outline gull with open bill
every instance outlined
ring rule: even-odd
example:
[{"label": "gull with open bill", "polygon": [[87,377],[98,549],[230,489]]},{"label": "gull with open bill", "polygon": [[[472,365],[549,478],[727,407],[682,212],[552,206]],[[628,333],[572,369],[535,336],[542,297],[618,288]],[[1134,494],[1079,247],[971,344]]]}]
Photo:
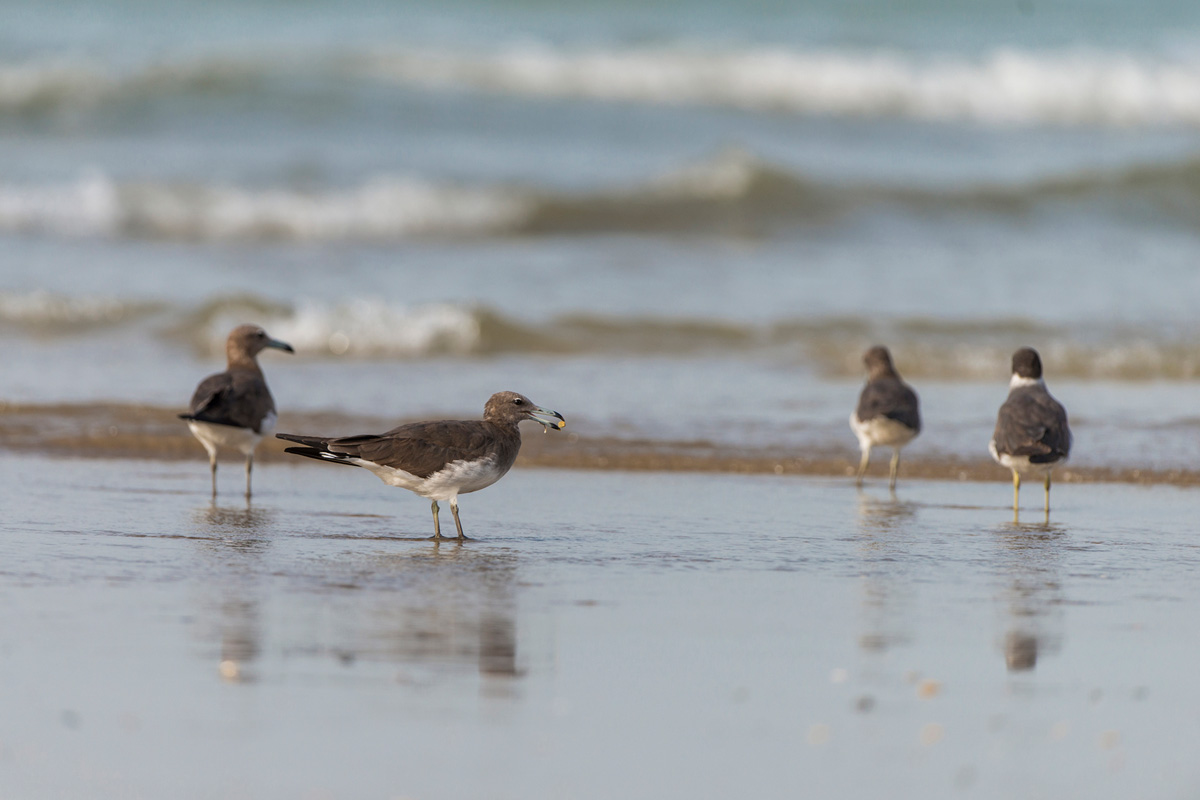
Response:
[{"label": "gull with open bill", "polygon": [[325,461],[366,468],[388,485],[404,488],[431,500],[434,525],[434,541],[443,539],[440,533],[438,500],[449,502],[460,542],[465,539],[458,512],[458,495],[480,490],[493,484],[507,473],[515,461],[521,445],[520,422],[529,419],[539,422],[545,431],[562,429],[566,422],[560,413],[534,405],[527,397],[511,391],[495,393],[487,402],[482,420],[445,420],[405,424],[381,434],[343,437],[322,437],[280,433],[276,437],[302,445],[287,448],[285,452]]}]

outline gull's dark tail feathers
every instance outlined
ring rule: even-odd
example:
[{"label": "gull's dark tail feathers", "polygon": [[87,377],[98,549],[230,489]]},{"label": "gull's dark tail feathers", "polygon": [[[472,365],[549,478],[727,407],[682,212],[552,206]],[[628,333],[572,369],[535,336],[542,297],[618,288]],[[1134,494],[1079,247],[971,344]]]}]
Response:
[{"label": "gull's dark tail feathers", "polygon": [[291,447],[285,448],[285,453],[293,454],[320,460],[330,463],[338,463],[351,466],[356,466],[346,459],[350,458],[348,454],[330,452],[327,448],[328,437],[320,437],[281,433],[277,433],[275,438],[299,443],[305,446],[299,447]]}]

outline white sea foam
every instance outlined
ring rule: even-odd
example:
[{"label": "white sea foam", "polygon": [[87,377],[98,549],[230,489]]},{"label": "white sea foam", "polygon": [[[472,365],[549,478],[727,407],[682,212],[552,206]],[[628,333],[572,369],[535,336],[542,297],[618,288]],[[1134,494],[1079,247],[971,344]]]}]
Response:
[{"label": "white sea foam", "polygon": [[52,61],[0,65],[0,109],[15,109],[48,105],[58,103],[94,103],[108,95],[118,87],[119,81],[103,69],[84,63],[56,60]]},{"label": "white sea foam", "polygon": [[213,57],[174,62],[166,61],[115,70],[105,65],[57,60],[0,65],[0,109],[96,105],[114,97],[166,95],[216,83],[254,92],[256,77],[325,74],[345,80],[386,78],[408,85],[537,96],[670,105],[707,105],[801,113],[861,116],[894,116],[943,121],[963,120],[991,124],[1200,125],[1200,61],[1121,52],[1080,49],[1049,51],[1000,49],[974,56],[919,56],[887,51],[809,50],[765,46],[734,49],[698,45],[649,48],[571,50],[524,43],[485,52],[412,48],[367,54],[275,54],[270,57]]},{"label": "white sea foam", "polygon": [[0,230],[46,232],[64,235],[104,235],[133,234],[154,237],[208,239],[271,238],[302,240],[392,239],[415,235],[485,233],[514,226],[531,212],[530,200],[516,192],[489,188],[465,188],[404,179],[380,178],[357,187],[313,192],[274,188],[257,190],[225,185],[119,184],[96,172],[71,183],[56,185],[0,185]]},{"label": "white sea foam", "polygon": [[486,306],[440,303],[413,306],[376,297],[351,297],[336,301],[307,298],[293,306],[250,295],[213,298],[198,307],[102,295],[0,291],[0,333],[6,335],[94,336],[97,328],[118,330],[135,325],[188,341],[216,360],[223,355],[226,337],[233,326],[250,321],[263,325],[275,337],[290,343],[301,356],[397,360],[510,353],[609,354],[623,357],[689,353],[729,354],[772,353],[794,359],[827,375],[851,377],[861,374],[861,352],[874,341],[893,340],[903,343],[892,349],[906,376],[916,380],[994,380],[1011,355],[1011,341],[1033,337],[1058,378],[1121,380],[1194,380],[1200,377],[1200,362],[1191,332],[1157,327],[1113,327],[1107,322],[1066,329],[1034,325],[1024,318],[984,320],[938,325],[924,318],[879,320],[871,315],[737,323],[724,319],[562,316],[535,323],[521,322]]},{"label": "white sea foam", "polygon": [[[333,304],[310,300],[301,302],[295,309],[255,313],[254,319],[268,329],[274,337],[289,342],[300,354],[382,358],[410,358],[437,354],[464,355],[477,351],[482,340],[478,314],[472,308],[447,304],[434,304],[412,307],[371,299],[361,298]],[[215,355],[223,352],[228,331],[247,317],[243,305],[235,300],[212,310],[197,333],[207,350]]]},{"label": "white sea foam", "polygon": [[746,195],[754,179],[767,169],[768,165],[750,153],[739,148],[727,148],[709,158],[694,162],[672,170],[650,181],[645,190],[663,197],[721,199],[738,198]]},{"label": "white sea foam", "polygon": [[132,187],[124,194],[132,223],[159,234],[219,239],[273,237],[306,240],[394,238],[420,234],[483,232],[512,225],[529,212],[520,196],[500,191],[442,186],[415,180],[380,178],[356,188],[318,192],[303,192],[283,189],[251,190],[238,187],[216,186],[184,188],[160,185]]},{"label": "white sea foam", "polygon": [[120,299],[115,297],[86,295],[72,296],[41,290],[27,292],[5,291],[0,293],[0,322],[38,330],[49,328],[63,330],[75,327],[121,323],[156,307],[155,304]]},{"label": "white sea foam", "polygon": [[59,108],[83,108],[100,105],[118,99],[143,98],[158,95],[166,96],[198,87],[210,89],[216,85],[252,89],[255,79],[270,75],[305,69],[312,60],[262,56],[240,57],[215,56],[181,61],[159,60],[144,64],[130,64],[119,68],[111,64],[87,60],[54,58],[17,63],[0,64],[0,110],[14,111]]},{"label": "white sea foam", "polygon": [[125,212],[115,184],[101,173],[89,173],[73,183],[45,185],[0,185],[0,230],[48,232],[64,235],[112,235],[122,227]]},{"label": "white sea foam", "polygon": [[538,46],[519,46],[484,54],[410,51],[373,56],[368,63],[378,73],[404,83],[552,97],[568,97],[678,105],[713,105],[834,115],[901,116],[932,120],[966,120],[994,123],[1111,124],[1115,125],[1200,124],[1200,63],[1162,60],[1119,53],[1072,51],[1041,53],[999,50],[978,58],[948,57],[934,59],[879,52],[805,51],[769,49],[735,51],[694,48],[667,48],[614,51],[566,52]]}]

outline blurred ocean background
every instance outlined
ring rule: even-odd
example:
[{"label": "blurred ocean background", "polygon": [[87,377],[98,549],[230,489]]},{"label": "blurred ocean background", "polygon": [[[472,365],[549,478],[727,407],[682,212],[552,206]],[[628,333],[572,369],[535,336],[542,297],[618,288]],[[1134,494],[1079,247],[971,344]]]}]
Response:
[{"label": "blurred ocean background", "polygon": [[1072,411],[1077,463],[1190,465],[1200,433],[1200,319],[1200,5],[1180,0],[1041,2],[677,0],[455,0],[445,1],[7,2],[0,31],[0,400],[21,403],[136,402],[183,408],[198,378],[221,367],[223,337],[235,323],[254,320],[297,348],[297,358],[267,356],[263,363],[280,409],[475,416],[493,390],[515,389],[565,414],[575,430],[606,435],[759,443],[853,453],[846,421],[862,381],[861,351],[883,342],[922,397],[927,431],[905,454],[984,457],[1014,348],[1031,344],[1042,352],[1051,389]]}]

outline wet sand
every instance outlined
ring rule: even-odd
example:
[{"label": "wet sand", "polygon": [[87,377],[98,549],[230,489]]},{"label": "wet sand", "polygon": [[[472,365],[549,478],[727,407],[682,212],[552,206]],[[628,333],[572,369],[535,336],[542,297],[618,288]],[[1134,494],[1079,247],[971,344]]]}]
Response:
[{"label": "wet sand", "polygon": [[[569,428],[564,434],[536,435],[537,428],[526,428],[519,464],[570,469],[793,475],[836,477],[855,475],[858,453],[850,434],[839,426],[831,438],[845,438],[845,444],[810,446],[791,444],[737,446],[724,442],[580,434]],[[178,409],[123,403],[73,404],[24,404],[0,402],[0,449],[71,457],[205,460],[202,448],[177,417]],[[928,450],[905,453],[901,473],[903,479],[982,481],[1008,481],[1011,473],[995,464],[985,453],[978,457]],[[1054,473],[1055,483],[1111,482],[1200,486],[1200,470],[1183,467],[1152,467],[1131,463],[1108,466],[1070,464]],[[321,411],[282,413],[276,430],[343,435],[382,431],[411,420]],[[294,460],[283,452],[287,444],[272,438],[261,443],[255,463]],[[875,452],[869,476],[886,477],[890,453],[884,448]],[[240,456],[222,452],[223,462],[240,469]]]},{"label": "wet sand", "polygon": [[0,455],[0,476],[9,489],[0,554],[0,661],[8,683],[0,730],[0,795],[7,797],[343,798],[717,797],[1187,797],[1200,790],[1200,770],[1191,754],[1200,732],[1200,690],[1192,675],[1200,633],[1193,489],[1092,484],[1061,487],[1050,523],[1041,520],[1039,491],[1028,497],[1024,524],[1012,524],[1008,483],[912,481],[894,499],[876,483],[860,494],[843,479],[520,468],[488,490],[462,498],[462,521],[475,540],[462,546],[414,540],[429,534],[428,504],[358,471],[269,463],[257,472],[253,505],[232,494],[208,503],[206,470],[188,461],[69,459],[12,450]]}]

